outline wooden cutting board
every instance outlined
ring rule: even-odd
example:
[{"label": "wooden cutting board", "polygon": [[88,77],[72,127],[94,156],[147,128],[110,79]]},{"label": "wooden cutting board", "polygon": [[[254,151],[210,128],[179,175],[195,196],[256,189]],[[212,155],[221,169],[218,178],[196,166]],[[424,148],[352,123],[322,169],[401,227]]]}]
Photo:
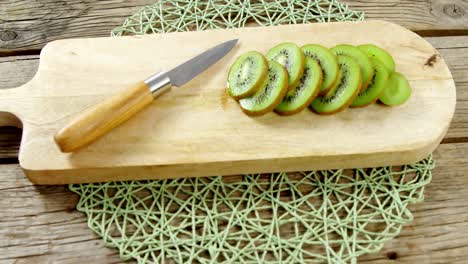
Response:
[{"label": "wooden cutting board", "polygon": [[[57,184],[122,180],[224,175],[250,173],[364,167],[407,164],[424,158],[434,150],[446,133],[455,109],[456,91],[450,71],[444,61],[430,44],[414,33],[395,24],[381,21],[353,22],[280,26],[163,34],[114,38],[70,39],[51,42],[42,50],[38,73],[30,82],[17,89],[0,90],[0,125],[15,125],[24,127],[19,157],[20,164],[31,181],[38,184]],[[318,43],[329,47],[343,43],[355,44],[374,43],[387,49],[395,58],[397,70],[407,76],[413,89],[412,98],[405,104],[398,107],[371,106],[359,109],[348,109],[341,113],[329,116],[320,116],[308,110],[290,117],[281,117],[272,113],[261,117],[251,118],[243,114],[236,102],[225,94],[227,71],[237,56],[248,50],[265,51],[284,40],[299,44]],[[187,84],[161,96],[148,108],[87,147],[70,154],[61,153],[53,140],[53,134],[74,116],[95,103],[158,71],[166,70],[217,44],[233,38],[239,38],[240,42],[226,57]]]}]

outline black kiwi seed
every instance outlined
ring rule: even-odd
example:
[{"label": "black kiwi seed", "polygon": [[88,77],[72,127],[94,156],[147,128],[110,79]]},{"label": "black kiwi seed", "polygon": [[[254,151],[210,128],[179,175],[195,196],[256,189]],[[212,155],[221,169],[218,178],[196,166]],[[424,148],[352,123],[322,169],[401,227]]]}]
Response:
[{"label": "black kiwi seed", "polygon": [[282,102],[275,108],[275,112],[281,115],[291,115],[299,112],[306,108],[319,93],[322,82],[322,71],[318,63],[314,60],[312,58],[306,57],[305,62],[304,72],[302,76],[298,85],[294,88],[290,90],[284,98]]},{"label": "black kiwi seed", "polygon": [[276,106],[280,103],[287,91],[288,85],[288,76],[287,72],[281,64],[270,60],[269,65],[268,76],[265,81],[261,84],[260,88],[253,96],[241,99],[239,103],[243,111],[249,115],[256,116],[262,115],[273,110]]},{"label": "black kiwi seed", "polygon": [[227,85],[227,89],[230,95],[237,100],[251,96],[259,89],[261,84],[263,83],[267,76],[268,67],[268,63],[265,57],[261,53],[254,51],[249,51],[238,57],[231,67],[229,71]]},{"label": "black kiwi seed", "polygon": [[362,82],[361,89],[365,89],[369,84],[374,73],[374,68],[373,70],[372,64],[370,60],[366,54],[358,48],[354,46],[345,44],[341,44],[334,47],[330,49],[330,50],[337,55],[343,55],[348,56],[354,59],[360,66]]},{"label": "black kiwi seed", "polygon": [[387,67],[384,63],[379,60],[375,58],[370,58],[374,68],[374,75],[368,87],[363,90],[359,92],[358,96],[356,97],[350,107],[361,107],[366,106],[375,102],[380,96],[383,92],[386,86],[387,86],[387,82],[389,77],[389,71]]},{"label": "black kiwi seed", "polygon": [[274,47],[267,52],[266,56],[269,61],[275,61],[279,63],[287,70],[288,74],[288,82],[289,90],[293,88],[298,84],[303,73],[305,60],[305,56],[301,50],[295,43],[286,42],[278,45]]},{"label": "black kiwi seed", "polygon": [[340,76],[336,85],[324,96],[320,96],[315,99],[310,106],[312,110],[320,114],[330,114],[338,112],[344,109],[349,105],[359,92],[361,85],[361,73],[359,65],[353,58],[346,56],[338,55],[338,62],[340,69]]},{"label": "black kiwi seed", "polygon": [[335,84],[338,79],[339,69],[337,59],[335,55],[327,48],[317,44],[309,44],[302,47],[301,49],[304,53],[306,57],[309,57],[317,61],[322,70],[323,80],[320,91],[320,95],[325,95]]}]

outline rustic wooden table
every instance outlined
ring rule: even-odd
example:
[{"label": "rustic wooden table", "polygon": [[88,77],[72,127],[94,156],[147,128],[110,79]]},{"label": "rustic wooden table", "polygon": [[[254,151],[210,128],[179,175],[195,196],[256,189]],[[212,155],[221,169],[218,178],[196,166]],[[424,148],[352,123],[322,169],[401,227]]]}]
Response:
[{"label": "rustic wooden table", "polygon": [[[410,206],[416,220],[406,226],[397,238],[387,243],[381,252],[359,258],[362,263],[390,263],[396,261],[403,263],[466,263],[468,258],[468,158],[468,97],[468,2],[464,0],[343,0],[355,9],[365,11],[367,19],[383,19],[403,25],[423,36],[436,47],[451,69],[457,88],[457,109],[448,134],[433,155],[437,163],[432,182],[425,191],[425,202]],[[33,186],[24,176],[18,164],[18,149],[21,137],[21,129],[1,127],[0,135],[0,263],[73,263],[91,261],[95,263],[119,263],[120,259],[116,250],[106,248],[101,240],[87,226],[85,216],[74,210],[78,197],[65,186]],[[112,28],[121,24],[124,18],[136,12],[143,6],[152,2],[148,0],[121,1],[117,0],[24,1],[14,0],[0,0],[0,89],[18,87],[32,78],[37,70],[39,50],[48,42],[56,39],[84,37],[107,36]]]}]

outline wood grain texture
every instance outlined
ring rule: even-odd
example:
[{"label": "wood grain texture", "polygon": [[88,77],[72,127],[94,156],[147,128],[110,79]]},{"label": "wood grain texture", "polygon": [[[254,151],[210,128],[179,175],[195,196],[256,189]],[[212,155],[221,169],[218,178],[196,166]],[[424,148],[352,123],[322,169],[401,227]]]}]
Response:
[{"label": "wood grain texture", "polygon": [[100,238],[87,227],[87,221],[85,216],[74,209],[78,200],[78,196],[70,192],[66,186],[34,186],[24,177],[19,165],[0,165],[1,176],[0,181],[0,263],[109,263],[120,263],[118,251],[106,248]]},{"label": "wood grain texture", "polygon": [[428,41],[437,48],[441,55],[448,64],[456,83],[457,91],[457,103],[455,115],[446,138],[446,142],[461,142],[459,141],[468,142],[468,36],[464,36],[462,37],[441,37],[427,38]]},{"label": "wood grain texture", "polygon": [[[67,38],[86,37],[109,36],[109,29],[120,26],[125,18],[135,13],[144,6],[154,2],[149,0],[133,0],[129,1],[113,0],[100,1],[96,0],[43,1],[0,0],[0,23],[2,27],[0,31],[0,54],[17,53],[32,50],[38,50],[50,41]],[[344,0],[351,8],[365,12],[368,19],[382,19],[397,23],[420,33],[432,35],[437,34],[462,34],[468,32],[468,5],[466,1],[460,0],[373,0],[369,1],[357,0]]]},{"label": "wood grain texture", "polygon": [[[468,242],[466,238],[468,217],[466,212],[468,163],[465,158],[468,153],[468,145],[453,142],[468,142],[468,58],[468,37],[427,38],[440,52],[449,65],[457,85],[457,108],[453,122],[444,142],[435,153],[437,164],[433,181],[427,188],[425,202],[412,207],[416,220],[404,229],[399,237],[389,242],[380,253],[360,258],[361,263],[465,263],[468,256]],[[77,198],[63,187],[51,186],[34,186],[26,179],[18,165],[0,165],[0,240],[0,263],[75,263],[79,262],[102,263],[121,263],[117,251],[104,248],[103,243],[86,228],[85,217],[73,211]],[[136,11],[127,7],[139,1],[92,0],[80,1],[40,1],[0,0],[0,49],[2,53],[23,50],[26,54],[31,49],[39,49],[50,40],[72,37],[108,36],[110,28],[121,24],[124,18]],[[417,1],[409,0],[395,1],[373,0],[369,1],[353,0],[342,0],[357,9],[366,11],[368,18],[383,18],[400,23],[425,34],[460,34],[466,30],[466,1],[458,0]],[[26,83],[36,72],[38,60],[24,56],[0,58],[0,88],[12,88]],[[14,162],[19,145],[20,130],[15,128],[0,128],[0,157],[2,162]],[[77,16],[75,11],[86,7],[101,14]],[[431,13],[433,3],[439,3],[451,15],[447,18],[444,14],[444,9],[438,9],[438,16]],[[80,2],[66,12],[56,12],[60,7]],[[6,216],[5,212],[9,212],[8,221],[3,220]],[[20,222],[19,226],[15,224],[17,218]],[[52,231],[51,235],[43,230]]]},{"label": "wood grain texture", "polygon": [[0,31],[0,52],[6,55],[12,52],[35,50],[39,50],[47,43],[54,40],[68,38],[103,36],[109,36],[110,29],[121,25],[125,19],[135,13],[144,6],[154,2],[149,0],[133,0],[129,1],[113,0],[96,0],[44,1],[0,0],[0,25],[2,25]]},{"label": "wood grain texture", "polygon": [[19,145],[20,143],[22,130],[18,128],[14,127],[0,127],[0,162],[3,163],[11,161],[14,163],[18,163],[18,159]]},{"label": "wood grain texture", "polygon": [[[134,37],[66,40],[51,43],[43,49],[38,73],[32,81],[19,88],[0,91],[0,110],[13,113],[22,120],[24,130],[19,162],[33,182],[45,184],[129,179],[137,174],[140,179],[150,177],[166,178],[171,177],[225,175],[233,174],[405,164],[417,161],[428,155],[437,145],[445,134],[453,114],[455,103],[455,86],[444,60],[438,59],[432,66],[425,65],[428,59],[437,55],[433,47],[417,35],[395,24],[375,21],[369,22],[296,25],[262,28],[177,33]],[[397,69],[408,77],[413,88],[413,95],[405,105],[393,108],[373,105],[366,108],[349,110],[332,116],[322,117],[308,111],[286,118],[271,114],[256,118],[251,118],[243,114],[234,100],[225,96],[226,71],[238,55],[254,47],[263,53],[275,44],[287,40],[300,44],[318,43],[328,46],[344,43],[356,44],[373,43],[384,46],[396,59]],[[181,62],[221,42],[235,37],[241,38],[241,44],[214,66],[184,86],[160,97],[156,102],[129,121],[80,151],[67,155],[61,153],[51,137],[74,116],[103,98],[107,97],[154,72],[169,69]],[[173,47],[186,42],[197,43],[179,50]],[[392,40],[382,41],[389,33],[393,35]],[[360,148],[356,148],[356,142],[361,142]],[[333,141],[329,131],[334,131]]]},{"label": "wood grain texture", "polygon": [[351,8],[365,12],[366,19],[380,19],[390,21],[401,25],[411,29],[419,34],[428,36],[433,35],[468,34],[468,2],[463,0],[387,0],[372,0],[368,1],[362,0],[345,0],[341,2],[348,3]]},{"label": "wood grain texture", "polygon": [[360,263],[438,263],[465,263],[468,256],[468,213],[468,194],[466,190],[468,186],[468,161],[466,157],[468,153],[468,142],[459,144],[442,144],[435,152],[436,167],[433,173],[433,179],[424,192],[425,199],[423,203],[413,205],[410,208],[414,216],[414,221],[403,229],[401,234],[395,239],[388,242],[379,254],[369,255],[362,258]]},{"label": "wood grain texture", "polygon": [[15,88],[20,86],[24,84],[30,80],[36,74],[39,63],[39,55],[28,55],[26,56],[20,56],[0,57],[0,89]]},{"label": "wood grain texture", "polygon": [[[33,186],[23,174],[18,165],[0,165],[1,176],[0,181],[0,263],[72,263],[88,261],[92,263],[120,263],[117,251],[105,248],[102,241],[86,227],[86,217],[74,210],[78,197],[62,186]],[[387,243],[381,252],[361,257],[359,263],[432,263],[464,263],[468,257],[468,237],[464,234],[468,233],[468,194],[466,190],[468,186],[468,161],[465,157],[468,153],[468,143],[440,144],[434,155],[437,165],[433,173],[433,181],[425,189],[425,202],[410,206],[416,220],[404,227],[400,235]]]},{"label": "wood grain texture", "polygon": [[134,85],[99,103],[87,109],[82,113],[78,115],[57,132],[54,136],[55,141],[62,152],[71,152],[90,143],[126,121],[147,106],[153,101],[153,96],[148,86],[142,80]]},{"label": "wood grain texture", "polygon": [[[439,52],[441,56],[447,63],[455,81],[457,90],[457,102],[455,114],[447,134],[443,142],[464,142],[468,141],[468,43],[468,36],[458,36],[454,37],[430,37],[426,38]],[[0,58],[0,89],[11,88],[20,86],[29,81],[36,73],[39,62],[38,56],[17,56]],[[11,128],[0,128],[0,158],[11,158],[18,157],[19,141],[21,137],[19,134],[22,130]]]}]

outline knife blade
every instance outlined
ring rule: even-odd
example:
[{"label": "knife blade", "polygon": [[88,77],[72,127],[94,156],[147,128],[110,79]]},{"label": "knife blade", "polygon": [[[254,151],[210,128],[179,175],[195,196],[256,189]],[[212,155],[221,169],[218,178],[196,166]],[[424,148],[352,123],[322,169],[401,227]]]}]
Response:
[{"label": "knife blade", "polygon": [[194,78],[220,59],[235,46],[239,39],[234,39],[220,44],[202,53],[179,65],[167,72],[158,73],[145,80],[145,83],[150,87],[153,94],[157,95],[160,91],[160,89],[164,89],[166,85],[176,86],[179,87]]},{"label": "knife blade", "polygon": [[170,79],[172,84],[179,87],[186,83],[204,71],[213,64],[223,57],[235,46],[239,39],[234,39],[229,41],[222,43],[179,65],[168,72],[168,75]]},{"label": "knife blade", "polygon": [[147,106],[158,96],[170,90],[172,86],[180,87],[204,71],[227,54],[236,44],[238,40],[234,39],[222,43],[196,56],[168,71],[158,73],[132,86],[88,109],[74,118],[54,135],[54,139],[61,152],[72,152],[92,142],[114,128],[128,120],[135,114]]}]

